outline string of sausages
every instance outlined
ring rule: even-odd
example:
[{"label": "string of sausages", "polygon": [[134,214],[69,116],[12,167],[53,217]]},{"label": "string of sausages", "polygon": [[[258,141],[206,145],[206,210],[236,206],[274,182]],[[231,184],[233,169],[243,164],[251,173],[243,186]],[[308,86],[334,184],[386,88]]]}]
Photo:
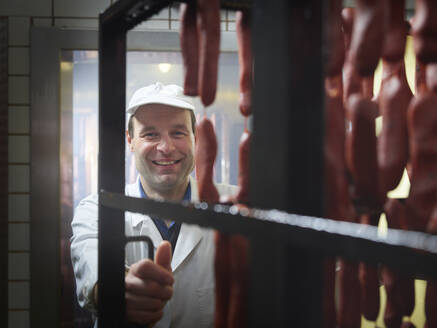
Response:
[{"label": "string of sausages", "polygon": [[[340,0],[330,0],[326,6],[324,45],[325,99],[325,214],[327,218],[377,225],[381,213],[385,212],[389,227],[399,229],[424,231],[437,234],[437,126],[437,2],[432,0],[416,0],[416,11],[411,24],[414,48],[417,58],[416,81],[416,96],[412,94],[406,78],[404,59],[406,39],[410,26],[404,19],[405,5],[403,0],[357,0],[355,8],[342,8]],[[341,258],[337,260],[337,273],[335,274],[335,259],[325,259],[324,327],[360,327],[362,314],[367,320],[376,321],[380,307],[379,282],[385,286],[387,297],[384,319],[386,327],[415,327],[411,322],[402,322],[404,316],[411,316],[415,305],[414,278],[395,271],[384,265],[379,268],[375,265],[364,263],[357,264]],[[437,283],[431,280],[427,283],[425,306],[427,327],[437,327]],[[387,198],[387,193],[396,188],[406,167],[412,185],[408,198],[404,200]],[[373,75],[380,58],[383,63],[382,80],[379,95],[373,96]],[[382,130],[377,138],[375,132],[375,118],[380,115],[383,119]],[[338,307],[333,298],[337,279]]]},{"label": "string of sausages", "polygon": [[[251,135],[247,127],[247,118],[251,113],[252,65],[250,22],[249,12],[241,11],[236,13],[236,24],[238,47],[240,90],[240,99],[239,106],[241,114],[245,117],[245,128],[240,140],[239,151],[238,176],[238,194],[222,199],[213,181],[214,164],[217,152],[217,142],[213,124],[204,111],[204,115],[196,125],[197,142],[195,149],[196,177],[198,184],[199,200],[210,203],[219,203],[234,204],[239,207],[244,207],[248,204],[249,184],[249,151]],[[188,3],[182,3],[180,9],[181,31],[181,44],[184,66],[184,94],[192,96],[199,96],[205,107],[211,105],[215,99],[220,38],[220,2],[216,0],[198,0]],[[247,288],[249,241],[241,235],[230,235],[217,231],[214,236],[215,242],[215,256],[214,260],[215,282],[215,308],[214,327],[219,328],[243,328],[247,326]]]},{"label": "string of sausages", "polygon": [[[425,231],[437,235],[437,111],[437,17],[437,0],[416,0],[416,12],[410,24],[404,21],[405,3],[401,0],[356,0],[356,8],[342,8],[342,0],[329,0],[326,5],[323,42],[325,83],[325,216],[331,219],[377,225],[381,213],[385,212],[389,227],[399,229]],[[411,322],[402,322],[404,316],[410,317],[415,306],[413,277],[394,271],[389,266],[354,262],[346,259],[330,257],[324,261],[323,327],[360,327],[362,314],[367,320],[376,321],[380,307],[380,281],[384,286],[388,297],[383,319],[387,327],[415,327]],[[200,200],[212,203],[225,202],[243,206],[248,203],[250,133],[247,128],[247,118],[251,113],[252,59],[250,33],[250,13],[245,11],[237,13],[236,20],[240,76],[240,112],[245,118],[245,128],[239,145],[239,193],[227,199],[221,199],[213,181],[213,170],[217,149],[217,142],[212,122],[205,116],[197,123],[196,168]],[[181,4],[181,46],[184,64],[184,91],[186,95],[199,96],[205,107],[211,105],[215,99],[220,38],[220,0],[196,0]],[[215,232],[216,251],[215,260],[216,294],[215,328],[246,327],[247,295],[248,242],[244,237]],[[404,61],[405,42],[411,26],[417,60],[416,79],[416,94],[413,95],[407,82]],[[427,286],[425,307],[427,327],[437,327],[437,282],[430,280]],[[406,200],[390,199],[385,196],[398,185],[406,168],[411,184],[410,194]],[[373,95],[373,75],[380,58],[384,65],[379,95]],[[382,129],[378,138],[375,133],[375,118],[380,115],[383,119]]]}]

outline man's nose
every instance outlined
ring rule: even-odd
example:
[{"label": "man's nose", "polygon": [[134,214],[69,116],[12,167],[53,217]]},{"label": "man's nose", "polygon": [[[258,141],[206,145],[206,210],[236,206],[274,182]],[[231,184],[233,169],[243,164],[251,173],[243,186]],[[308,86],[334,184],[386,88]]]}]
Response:
[{"label": "man's nose", "polygon": [[175,148],[173,141],[169,136],[165,136],[163,137],[162,137],[157,147],[157,150],[162,152],[164,153],[168,153],[172,152]]}]

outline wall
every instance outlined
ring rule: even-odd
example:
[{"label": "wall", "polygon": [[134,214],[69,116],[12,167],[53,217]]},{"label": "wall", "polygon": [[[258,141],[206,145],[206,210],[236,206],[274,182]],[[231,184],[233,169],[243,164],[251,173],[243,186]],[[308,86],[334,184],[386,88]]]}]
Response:
[{"label": "wall", "polygon": [[[32,253],[30,246],[30,227],[32,220],[29,207],[31,195],[30,190],[30,146],[31,142],[30,101],[30,88],[29,84],[31,68],[29,63],[30,45],[29,35],[31,26],[51,26],[74,29],[98,29],[98,15],[116,0],[98,0],[92,1],[78,0],[74,1],[66,0],[1,0],[0,5],[0,17],[8,18],[8,51],[9,55],[8,66],[8,144],[9,148],[8,177],[9,182],[8,197],[8,314],[9,328],[24,328],[32,326],[29,318],[31,285],[30,268],[30,257]],[[179,30],[178,11],[176,7],[166,9],[148,21],[136,28],[140,30]],[[235,30],[234,12],[222,11],[222,31]]]}]

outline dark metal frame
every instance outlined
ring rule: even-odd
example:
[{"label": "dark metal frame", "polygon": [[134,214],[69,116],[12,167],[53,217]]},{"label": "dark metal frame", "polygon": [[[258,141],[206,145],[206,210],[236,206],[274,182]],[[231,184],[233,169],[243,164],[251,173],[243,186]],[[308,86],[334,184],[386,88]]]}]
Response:
[{"label": "dark metal frame", "polygon": [[0,18],[0,263],[2,263],[0,271],[0,326],[8,326],[8,18]]},{"label": "dark metal frame", "polygon": [[235,9],[252,8],[253,49],[255,56],[255,78],[253,98],[254,128],[250,162],[251,183],[250,204],[252,208],[275,208],[276,210],[252,210],[242,213],[221,205],[210,207],[205,204],[187,205],[124,197],[124,156],[126,31],[170,4],[169,0],[124,0],[116,3],[100,16],[100,39],[99,206],[99,327],[120,327],[124,325],[124,245],[128,241],[124,233],[124,210],[169,217],[177,221],[196,224],[231,233],[240,233],[249,237],[251,242],[248,325],[252,327],[320,327],[322,318],[321,300],[322,280],[322,258],[327,255],[341,255],[357,261],[382,262],[421,277],[436,277],[437,237],[414,232],[403,232],[389,229],[386,239],[377,237],[376,228],[357,224],[336,222],[323,219],[323,132],[322,44],[323,0],[233,1],[222,1],[222,8]]}]

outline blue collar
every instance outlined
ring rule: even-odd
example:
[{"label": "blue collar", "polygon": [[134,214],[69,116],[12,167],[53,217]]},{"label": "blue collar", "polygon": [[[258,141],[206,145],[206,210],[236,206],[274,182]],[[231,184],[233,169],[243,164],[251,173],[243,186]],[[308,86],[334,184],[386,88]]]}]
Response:
[{"label": "blue collar", "polygon": [[[159,224],[158,228],[161,232],[162,229],[160,228],[165,228],[165,231],[166,229],[168,234],[170,227],[171,229],[174,224],[174,221],[171,222],[169,227],[167,229],[167,225],[160,219],[153,219],[155,220],[153,221],[158,220],[158,224],[157,225]],[[183,200],[187,200],[190,201],[191,199],[191,184],[189,183],[184,195]],[[138,179],[138,182],[140,194],[141,198],[145,198],[147,199],[148,197],[145,192],[142,186],[141,181],[142,180]],[[157,223],[156,221],[155,224]]]}]

